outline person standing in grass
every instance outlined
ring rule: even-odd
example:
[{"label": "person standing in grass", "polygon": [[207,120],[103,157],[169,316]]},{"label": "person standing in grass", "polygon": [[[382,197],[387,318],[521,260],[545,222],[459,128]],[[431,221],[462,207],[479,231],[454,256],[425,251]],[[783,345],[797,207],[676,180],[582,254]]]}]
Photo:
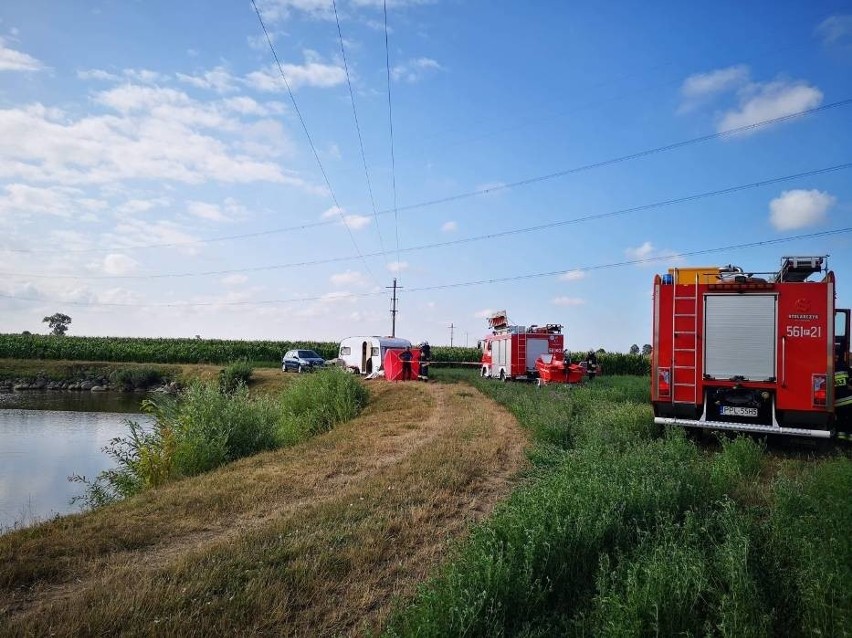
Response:
[{"label": "person standing in grass", "polygon": [[411,366],[412,356],[413,356],[410,347],[406,347],[404,351],[400,355],[400,359],[402,362],[402,380],[411,380],[412,370]]},{"label": "person standing in grass", "polygon": [[597,358],[596,353],[591,349],[586,356],[586,364],[587,372],[589,380],[593,380],[596,376],[598,367],[597,362]]},{"label": "person standing in grass", "polygon": [[429,363],[431,359],[431,348],[427,341],[424,341],[420,348],[420,359],[418,379],[428,382],[428,373]]}]

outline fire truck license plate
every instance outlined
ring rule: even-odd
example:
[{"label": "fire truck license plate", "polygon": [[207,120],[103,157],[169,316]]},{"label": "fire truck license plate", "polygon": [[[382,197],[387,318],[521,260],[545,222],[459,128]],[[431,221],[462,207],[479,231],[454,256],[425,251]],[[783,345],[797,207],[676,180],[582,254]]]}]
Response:
[{"label": "fire truck license plate", "polygon": [[758,417],[758,409],[756,408],[732,406],[721,406],[720,412],[722,415],[731,416]]}]

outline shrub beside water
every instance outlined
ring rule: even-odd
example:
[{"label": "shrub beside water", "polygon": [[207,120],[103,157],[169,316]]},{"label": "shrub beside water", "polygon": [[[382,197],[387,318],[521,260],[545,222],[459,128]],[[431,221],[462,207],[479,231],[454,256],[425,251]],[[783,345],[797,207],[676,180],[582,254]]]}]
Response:
[{"label": "shrub beside water", "polygon": [[124,391],[143,390],[161,385],[167,380],[167,376],[162,370],[151,367],[136,367],[132,368],[122,368],[112,371],[109,376],[109,381],[111,385],[117,389]]},{"label": "shrub beside water", "polygon": [[245,359],[241,359],[230,364],[220,371],[219,378],[219,384],[222,391],[227,393],[234,392],[240,385],[247,386],[249,383],[253,374],[253,365]]},{"label": "shrub beside water", "polygon": [[217,384],[195,381],[178,398],[170,397],[145,401],[142,408],[153,417],[153,425],[148,428],[130,420],[127,435],[113,439],[104,451],[115,461],[115,468],[101,472],[93,482],[79,476],[73,479],[86,484],[87,490],[83,500],[91,506],[100,506],[176,479],[201,473],[251,454],[297,443],[310,436],[321,433],[358,415],[367,402],[368,394],[358,378],[339,370],[331,369],[301,377],[277,396],[251,396],[245,385],[239,385],[231,392],[223,392]]}]

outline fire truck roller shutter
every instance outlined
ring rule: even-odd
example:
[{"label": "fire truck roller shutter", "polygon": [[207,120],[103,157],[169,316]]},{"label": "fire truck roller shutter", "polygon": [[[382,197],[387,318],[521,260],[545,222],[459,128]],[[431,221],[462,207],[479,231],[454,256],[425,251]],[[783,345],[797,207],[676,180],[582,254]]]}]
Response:
[{"label": "fire truck roller shutter", "polygon": [[740,376],[745,380],[762,381],[776,377],[777,300],[775,295],[729,294],[725,295],[705,295],[705,331],[704,340],[705,374],[716,379],[729,379]]}]

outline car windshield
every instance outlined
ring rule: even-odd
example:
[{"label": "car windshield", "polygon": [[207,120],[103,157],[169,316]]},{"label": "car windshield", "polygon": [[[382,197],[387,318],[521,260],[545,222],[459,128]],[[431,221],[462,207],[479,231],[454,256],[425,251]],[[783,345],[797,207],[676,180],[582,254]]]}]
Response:
[{"label": "car windshield", "polygon": [[319,359],[321,358],[318,354],[313,351],[309,350],[300,350],[297,354],[298,358],[309,359]]}]

